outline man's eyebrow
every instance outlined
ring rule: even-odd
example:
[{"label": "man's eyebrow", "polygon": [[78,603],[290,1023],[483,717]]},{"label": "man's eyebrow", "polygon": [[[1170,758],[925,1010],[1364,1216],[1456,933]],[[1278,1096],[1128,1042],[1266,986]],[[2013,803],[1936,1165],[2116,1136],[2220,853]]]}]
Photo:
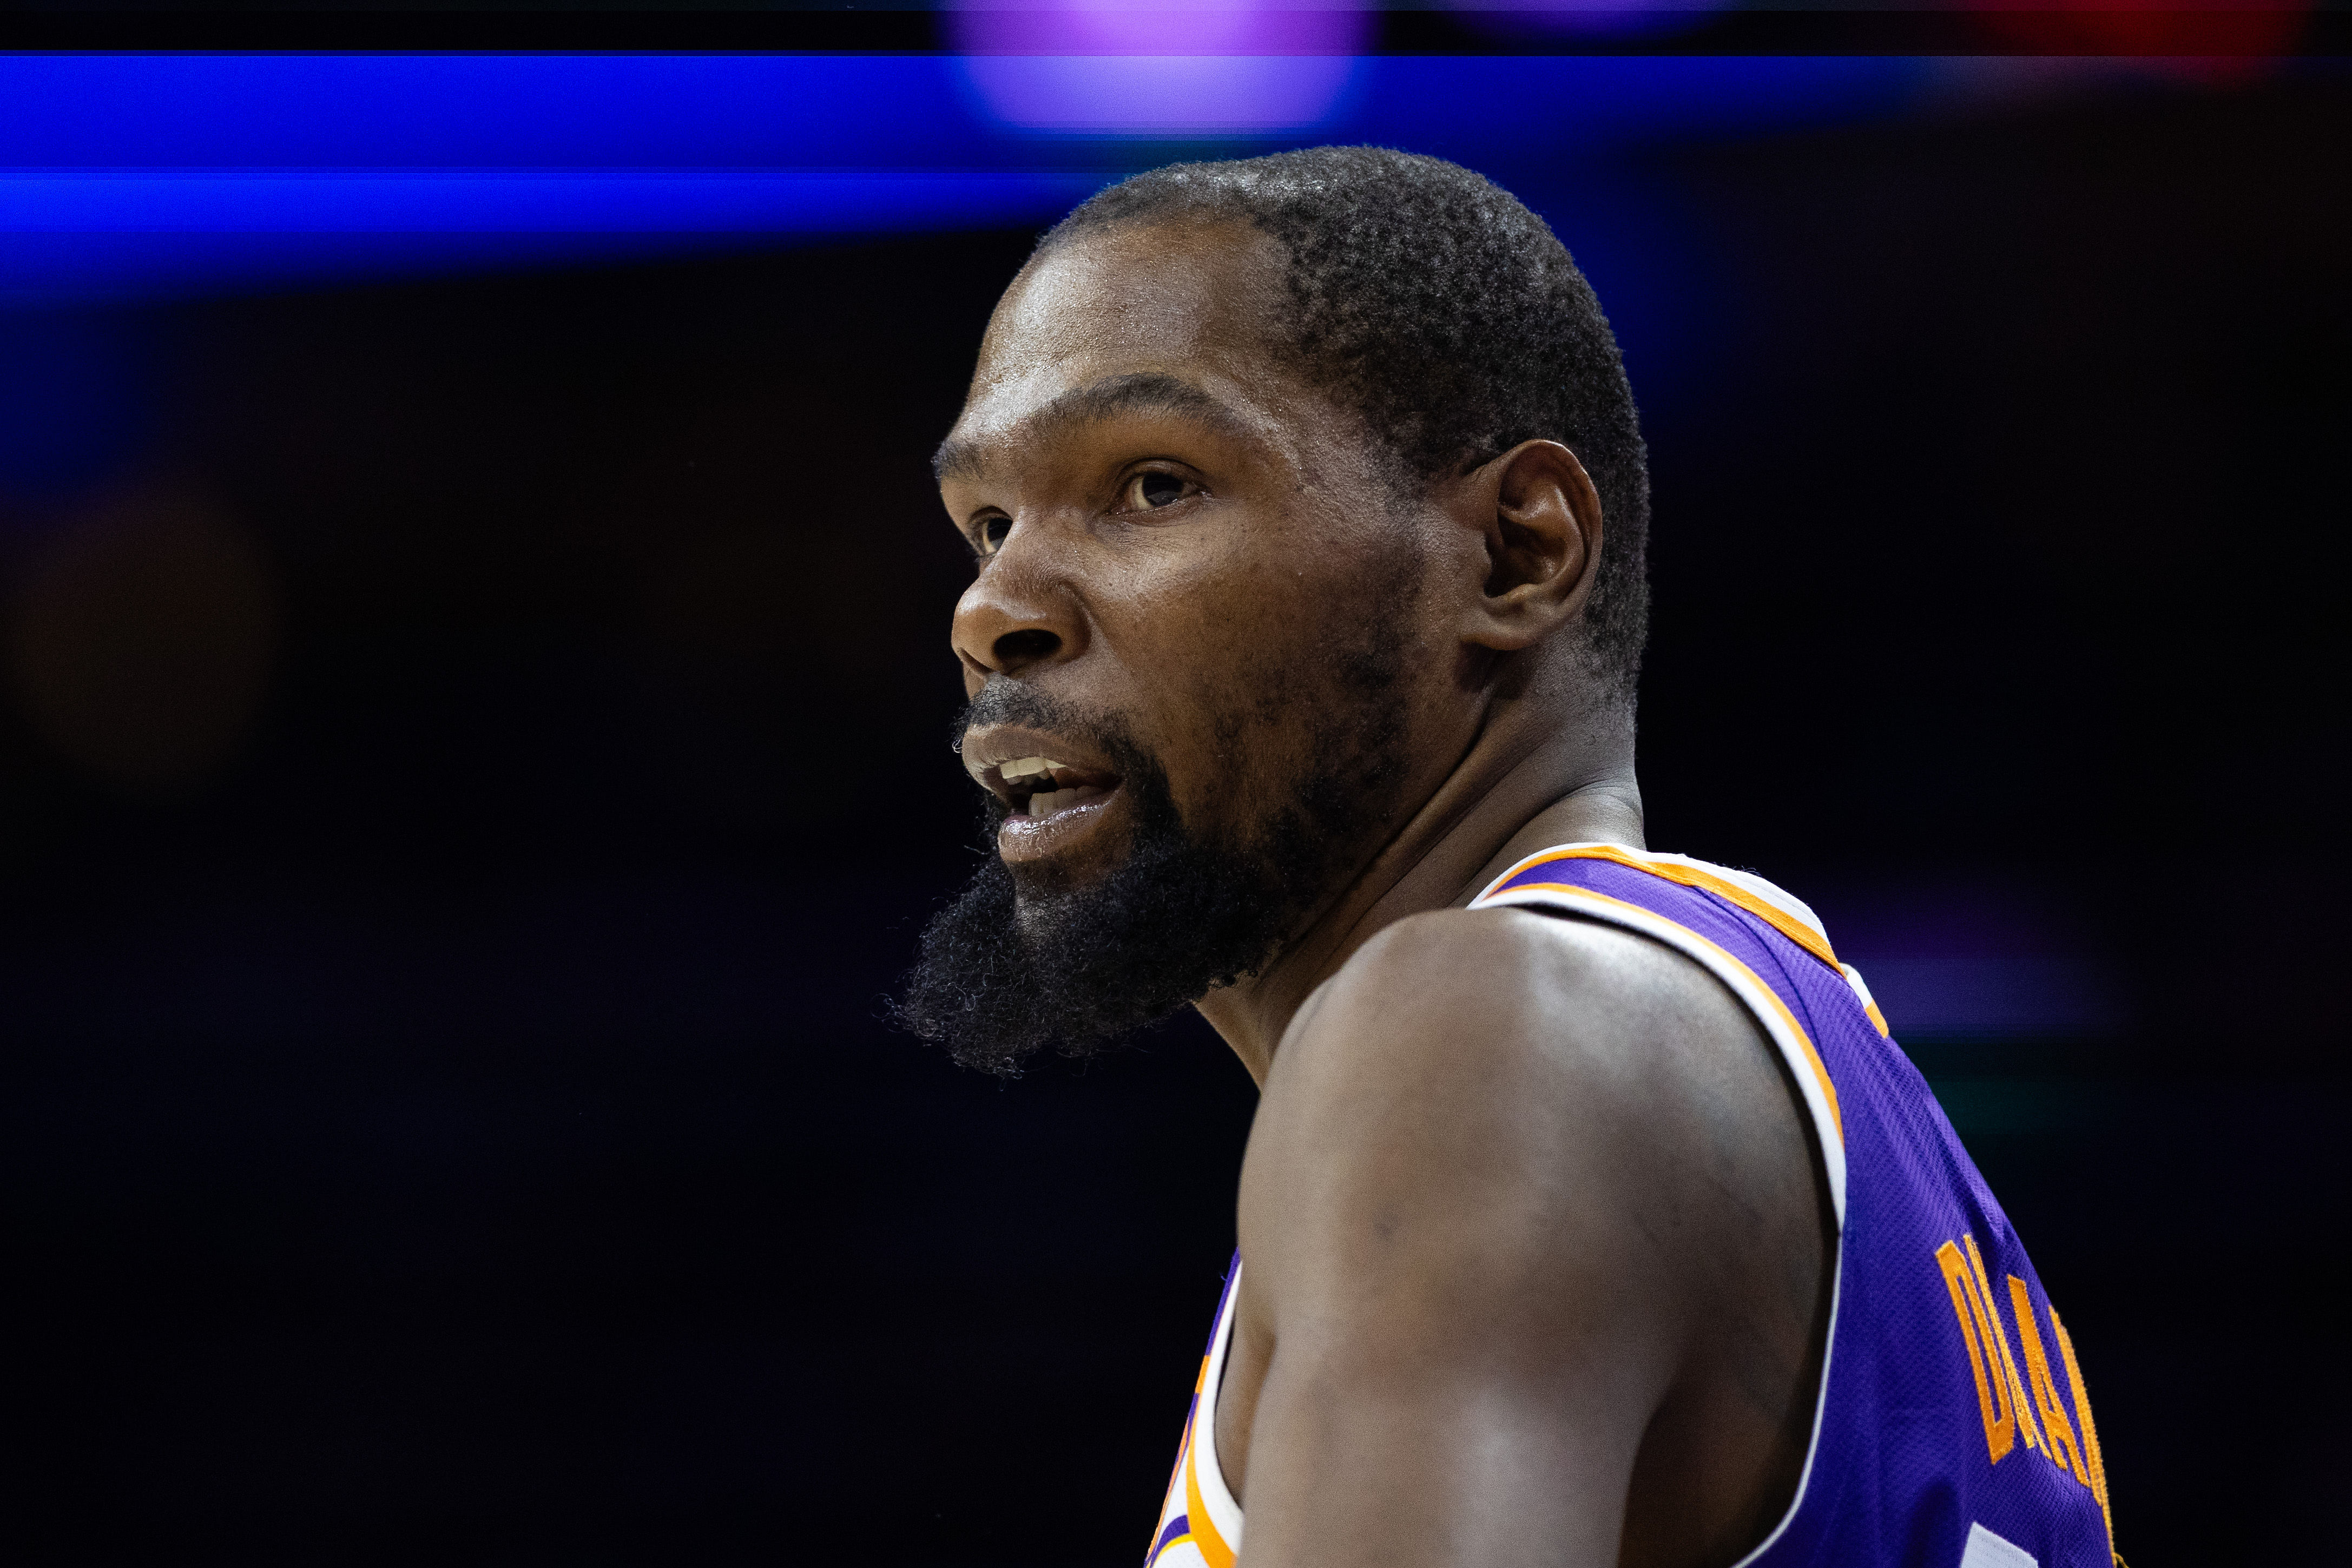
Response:
[{"label": "man's eyebrow", "polygon": [[[1139,372],[1108,378],[1064,392],[1022,420],[1013,431],[1014,439],[1033,439],[1128,413],[1175,414],[1228,437],[1249,440],[1256,432],[1232,409],[1198,385],[1165,373]],[[950,437],[937,448],[932,464],[936,480],[975,477],[984,464],[984,455],[974,444]]]}]

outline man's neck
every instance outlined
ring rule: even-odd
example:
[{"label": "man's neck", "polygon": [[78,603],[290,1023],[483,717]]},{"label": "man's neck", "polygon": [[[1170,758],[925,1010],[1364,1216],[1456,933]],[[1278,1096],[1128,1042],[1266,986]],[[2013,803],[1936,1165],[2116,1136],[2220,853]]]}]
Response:
[{"label": "man's neck", "polygon": [[1349,887],[1260,974],[1211,993],[1198,1006],[1262,1087],[1278,1046],[1294,1017],[1314,990],[1384,928],[1412,914],[1465,905],[1495,878],[1528,854],[1565,843],[1602,842],[1643,848],[1642,802],[1633,774],[1629,721],[1622,744],[1592,748],[1591,732],[1547,739],[1511,762],[1499,762],[1489,734]]}]

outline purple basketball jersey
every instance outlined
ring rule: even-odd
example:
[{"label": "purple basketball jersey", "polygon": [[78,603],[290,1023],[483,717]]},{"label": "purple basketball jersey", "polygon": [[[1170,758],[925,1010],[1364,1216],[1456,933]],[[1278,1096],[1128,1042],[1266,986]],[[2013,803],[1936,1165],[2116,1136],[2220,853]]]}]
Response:
[{"label": "purple basketball jersey", "polygon": [[1932,1568],[2109,1568],[2113,1560],[2104,1467],[2074,1348],[2011,1226],[1919,1073],[1895,1045],[1859,975],[1840,963],[1811,910],[1762,879],[1678,858],[1590,844],[1545,852],[1513,868],[1477,902],[1548,908],[1645,931],[1689,953],[1732,985],[1783,1050],[1814,1112],[1840,1218],[1840,1255],[1824,1381],[1809,1460],[1793,1507],[1747,1563],[1756,1568],[1913,1564]]},{"label": "purple basketball jersey", "polygon": [[[1589,843],[1559,847],[1525,859],[1492,884],[1472,907],[1528,907],[1617,924],[1669,944],[1705,966],[1742,999],[1789,1065],[1818,1134],[1841,1237],[1830,1336],[1811,1445],[1794,1502],[1742,1568],[2112,1568],[2105,1471],[2074,1348],[2011,1227],[1921,1076],[1895,1044],[1860,975],[1840,963],[1811,910],[1761,879],[1683,858]],[[1243,1521],[1208,1441],[1234,1295],[1228,1288],[1150,1560],[1230,1568],[1240,1551]]]}]

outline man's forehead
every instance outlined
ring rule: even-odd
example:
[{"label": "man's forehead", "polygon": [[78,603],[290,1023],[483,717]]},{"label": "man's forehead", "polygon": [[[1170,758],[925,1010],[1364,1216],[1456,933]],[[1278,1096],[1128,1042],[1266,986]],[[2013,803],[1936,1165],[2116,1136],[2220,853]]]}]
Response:
[{"label": "man's forehead", "polygon": [[979,476],[992,458],[1009,448],[1046,446],[1088,425],[1129,415],[1174,416],[1218,434],[1245,441],[1263,434],[1247,413],[1195,381],[1164,370],[1141,370],[1103,376],[1033,400],[1012,395],[974,402],[934,456],[935,476],[941,480]]},{"label": "man's forehead", "polygon": [[975,476],[988,461],[1011,448],[1034,448],[1093,423],[1129,415],[1174,416],[1234,437],[1266,435],[1245,384],[1270,373],[1267,254],[1255,232],[1227,224],[1190,231],[1159,224],[1087,237],[1045,253],[1013,284],[990,323],[966,405],[933,462],[940,479]]},{"label": "man's forehead", "polygon": [[1279,281],[1279,253],[1267,237],[1247,225],[1224,222],[1190,226],[1169,223],[1138,225],[1082,237],[1044,252],[1017,278],[994,310],[982,347],[980,378],[1018,374],[1034,360],[1085,351],[1170,355],[1214,341],[1246,342],[1264,337]]}]

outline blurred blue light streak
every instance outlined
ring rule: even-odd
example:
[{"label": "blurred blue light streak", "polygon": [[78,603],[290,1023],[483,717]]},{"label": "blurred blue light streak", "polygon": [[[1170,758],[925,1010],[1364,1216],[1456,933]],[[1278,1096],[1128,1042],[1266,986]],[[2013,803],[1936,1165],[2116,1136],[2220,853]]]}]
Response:
[{"label": "blurred blue light streak", "polygon": [[1043,224],[1100,184],[1170,158],[1262,151],[1320,141],[1373,142],[1452,156],[1512,179],[1540,178],[1641,141],[1737,134],[1905,111],[1934,85],[1934,63],[1885,58],[1360,58],[1340,55],[1114,56],[270,55],[0,56],[0,300],[97,300],[282,284],[289,281],[701,249],[729,240]]},{"label": "blurred blue light streak", "polygon": [[132,298],[204,289],[677,253],[728,243],[1048,223],[1100,183],[1088,175],[1047,172],[914,172],[388,171],[365,170],[0,174],[0,302]]},{"label": "blurred blue light streak", "polygon": [[1006,165],[966,157],[971,115],[961,100],[951,58],[917,56],[456,55],[23,55],[0,57],[0,165],[24,167],[213,168],[530,168],[918,167]]},{"label": "blurred blue light streak", "polygon": [[234,233],[576,232],[791,232],[966,226],[995,221],[1082,195],[1095,182],[1069,174],[974,172],[547,171],[358,171],[121,172],[15,174],[0,181],[0,227],[14,233]]}]

